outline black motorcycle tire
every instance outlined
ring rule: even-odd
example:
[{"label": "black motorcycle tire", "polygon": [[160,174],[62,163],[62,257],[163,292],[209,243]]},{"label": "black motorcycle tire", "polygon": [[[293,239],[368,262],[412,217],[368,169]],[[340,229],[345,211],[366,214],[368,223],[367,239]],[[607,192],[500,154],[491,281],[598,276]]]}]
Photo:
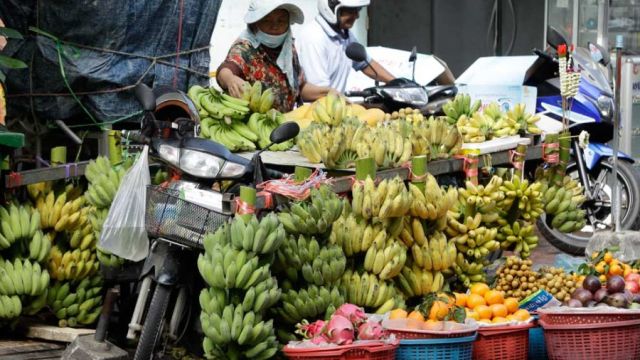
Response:
[{"label": "black motorcycle tire", "polygon": [[148,360],[153,359],[155,349],[160,339],[167,309],[171,293],[171,287],[157,283],[147,314],[142,330],[134,358],[134,360]]},{"label": "black motorcycle tire", "polygon": [[[625,230],[636,230],[640,229],[640,174],[630,163],[623,161],[618,161],[619,184],[625,191],[629,204],[626,213],[621,213],[621,227]],[[584,256],[589,237],[576,236],[572,234],[566,234],[552,228],[543,213],[537,222],[538,231],[554,246],[565,253],[577,256]],[[600,164],[590,171],[590,178],[596,178],[600,171],[605,170],[612,172],[612,163],[603,160]],[[578,165],[574,162],[570,162],[567,168],[567,175],[578,171]]]}]

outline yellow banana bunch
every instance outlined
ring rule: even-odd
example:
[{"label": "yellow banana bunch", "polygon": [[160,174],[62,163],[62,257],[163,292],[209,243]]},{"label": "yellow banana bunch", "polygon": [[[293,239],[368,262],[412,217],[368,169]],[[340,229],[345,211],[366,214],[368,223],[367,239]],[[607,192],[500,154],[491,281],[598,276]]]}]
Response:
[{"label": "yellow banana bunch", "polygon": [[448,123],[455,125],[462,116],[470,117],[479,110],[481,105],[481,101],[477,100],[471,105],[471,99],[468,94],[464,94],[458,93],[454,99],[444,104],[443,109],[444,113],[446,114]]},{"label": "yellow banana bunch", "polygon": [[96,254],[88,249],[83,250],[77,249],[67,251],[63,253],[56,244],[51,248],[48,268],[52,278],[60,281],[65,280],[79,281],[96,273],[99,268],[99,263],[96,258]]},{"label": "yellow banana bunch", "polygon": [[512,250],[520,255],[521,258],[525,259],[529,257],[531,252],[538,244],[538,238],[535,232],[534,226],[532,223],[521,221],[516,221],[511,224],[507,224],[501,227],[496,238],[501,243],[501,247],[506,250]]},{"label": "yellow banana bunch", "polygon": [[458,195],[453,187],[446,190],[438,185],[437,180],[431,174],[427,174],[426,177],[423,191],[413,183],[409,183],[409,191],[412,198],[409,213],[412,216],[427,220],[434,221],[444,217],[451,208],[455,205]]},{"label": "yellow banana bunch", "polygon": [[[378,236],[366,253],[364,261],[364,269],[376,275],[383,280],[390,279],[398,275],[402,269],[407,259],[407,249],[405,245],[397,239],[385,236]],[[386,234],[385,230],[382,234]]]},{"label": "yellow banana bunch", "polygon": [[397,291],[393,283],[386,280],[379,279],[376,275],[366,272],[361,273],[348,269],[343,275],[339,283],[340,289],[345,296],[344,300],[346,302],[371,309],[379,309],[384,306],[388,306],[389,301],[393,305],[398,303]]},{"label": "yellow banana bunch", "polygon": [[410,207],[412,199],[401,178],[397,177],[390,179],[383,179],[377,187],[369,176],[364,182],[364,184],[359,182],[355,183],[352,189],[353,198],[352,203],[352,210],[356,215],[361,216],[365,219],[371,219],[373,218],[384,219],[404,216]]},{"label": "yellow banana bunch", "polygon": [[448,225],[446,232],[450,237],[450,241],[455,242],[458,251],[464,254],[469,258],[479,259],[484,258],[492,252],[500,249],[500,243],[495,240],[498,230],[497,228],[489,228],[481,226],[482,220],[482,215],[476,212],[475,216],[457,217],[453,212],[449,212],[448,219]]},{"label": "yellow banana bunch", "polygon": [[487,224],[498,220],[498,214],[497,203],[505,199],[505,195],[501,188],[503,182],[502,178],[494,175],[486,185],[475,185],[471,182],[467,181],[464,188],[458,188],[458,203],[460,208],[467,208],[466,214],[471,215],[475,212],[481,213],[483,217],[483,222]]},{"label": "yellow banana bunch", "polygon": [[[535,182],[530,185],[528,180],[522,180],[515,175],[512,180],[504,181],[500,187],[500,191],[504,194],[504,199],[498,201],[497,205],[501,208],[504,213],[519,214],[513,219],[521,218],[528,221],[534,221],[545,211],[544,206],[542,192],[542,182]],[[498,220],[498,225],[506,225],[510,220],[505,216]]]},{"label": "yellow banana bunch", "polygon": [[312,106],[312,114],[314,121],[324,123],[333,126],[338,126],[346,117],[348,108],[345,97],[332,91],[327,94],[323,101],[315,101]]},{"label": "yellow banana bunch", "polygon": [[541,134],[542,132],[540,128],[536,124],[540,119],[540,117],[536,115],[532,115],[525,112],[525,104],[516,104],[514,108],[506,113],[506,117],[519,124],[519,128],[524,131],[523,132],[531,134]]},{"label": "yellow banana bunch", "polygon": [[425,120],[424,116],[419,109],[415,109],[410,107],[404,108],[389,114],[385,114],[387,118],[386,121],[397,120],[404,120],[412,124],[420,123]]},{"label": "yellow banana bunch", "polygon": [[411,266],[405,266],[395,280],[398,287],[404,294],[408,298],[425,295],[432,292],[438,292],[442,290],[444,285],[444,275],[438,271],[429,271],[415,265]]},{"label": "yellow banana bunch", "polygon": [[449,124],[446,118],[442,117],[434,118],[433,116],[425,121],[414,121],[412,125],[412,152],[413,156],[426,155],[432,160],[437,159],[446,159],[458,153],[462,145],[463,138],[460,132],[456,126]]},{"label": "yellow banana bunch", "polygon": [[387,233],[381,224],[372,224],[355,215],[349,211],[345,213],[333,223],[332,230],[329,239],[329,243],[341,246],[346,256],[352,256],[359,253],[368,251],[376,239],[378,242],[387,237]]},{"label": "yellow banana bunch", "polygon": [[85,197],[79,197],[74,200],[65,202],[60,211],[60,215],[54,226],[55,231],[58,232],[66,231],[73,232],[78,228],[86,225],[90,225],[88,217],[90,211],[90,207],[84,207],[85,201]]},{"label": "yellow banana bunch", "polygon": [[31,199],[34,201],[38,198],[42,196],[46,196],[50,192],[52,191],[53,182],[49,181],[45,182],[41,182],[27,185],[27,190]]},{"label": "yellow banana bunch", "polygon": [[478,143],[493,139],[494,120],[490,117],[480,112],[476,112],[471,117],[463,116],[458,120],[457,126],[460,133],[463,137],[464,143]]},{"label": "yellow banana bunch", "polygon": [[429,236],[427,241],[421,245],[415,243],[411,248],[414,265],[419,267],[428,271],[443,271],[452,267],[456,259],[457,251],[455,241],[447,242],[447,239],[444,233],[437,231],[429,235]]}]

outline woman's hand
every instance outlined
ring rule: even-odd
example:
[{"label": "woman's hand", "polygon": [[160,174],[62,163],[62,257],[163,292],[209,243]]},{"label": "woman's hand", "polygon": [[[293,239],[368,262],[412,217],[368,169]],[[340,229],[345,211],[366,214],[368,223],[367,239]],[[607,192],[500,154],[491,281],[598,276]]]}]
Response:
[{"label": "woman's hand", "polygon": [[217,78],[219,83],[222,88],[226,89],[231,96],[238,98],[242,98],[244,91],[244,86],[245,80],[237,76],[227,68],[222,68],[218,74]]}]

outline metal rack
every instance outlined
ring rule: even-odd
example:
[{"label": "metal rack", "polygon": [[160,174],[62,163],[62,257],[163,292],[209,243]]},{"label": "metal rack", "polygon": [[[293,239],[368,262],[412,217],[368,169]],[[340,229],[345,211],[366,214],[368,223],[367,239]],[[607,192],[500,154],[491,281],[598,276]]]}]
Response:
[{"label": "metal rack", "polygon": [[58,180],[73,177],[83,176],[89,161],[84,161],[82,162],[65,164],[65,165],[23,171],[21,172],[12,172],[5,175],[5,184],[6,188],[13,188],[40,182]]}]

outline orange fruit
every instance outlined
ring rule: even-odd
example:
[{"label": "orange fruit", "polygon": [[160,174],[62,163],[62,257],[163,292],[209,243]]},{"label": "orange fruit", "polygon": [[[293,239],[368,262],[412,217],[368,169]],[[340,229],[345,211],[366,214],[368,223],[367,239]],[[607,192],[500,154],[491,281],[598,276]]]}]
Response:
[{"label": "orange fruit", "polygon": [[480,319],[491,319],[493,315],[491,308],[485,305],[479,305],[472,310],[477,313]]},{"label": "orange fruit", "polygon": [[507,308],[508,312],[511,314],[515,313],[519,308],[519,303],[517,299],[512,297],[511,297],[504,300],[504,304]]},{"label": "orange fruit", "polygon": [[525,321],[529,319],[531,315],[530,315],[528,311],[524,309],[520,309],[513,314],[516,319],[520,321]]},{"label": "orange fruit", "polygon": [[487,324],[491,324],[492,323],[491,320],[487,319],[482,319],[478,320],[478,322]]},{"label": "orange fruit", "polygon": [[610,266],[609,273],[611,275],[622,275],[624,271],[622,267],[618,264],[617,263]]},{"label": "orange fruit", "polygon": [[441,301],[435,301],[432,306],[428,317],[431,320],[442,320],[446,317],[449,312],[449,306],[445,303]]},{"label": "orange fruit", "polygon": [[471,294],[477,294],[481,296],[484,296],[486,292],[488,292],[490,289],[488,285],[483,283],[475,283],[470,287]]},{"label": "orange fruit", "polygon": [[603,259],[606,263],[610,263],[613,259],[613,254],[610,252],[606,252],[603,258]]},{"label": "orange fruit", "polygon": [[475,320],[480,320],[479,314],[472,310],[471,311],[467,311],[466,316]]},{"label": "orange fruit", "polygon": [[493,304],[489,306],[491,310],[494,318],[498,317],[503,318],[507,316],[508,315],[508,311],[506,306],[502,304]]},{"label": "orange fruit", "polygon": [[631,272],[632,274],[632,269],[628,268],[625,268],[624,270],[623,277],[625,277],[626,278]]},{"label": "orange fruit", "polygon": [[397,319],[402,319],[407,318],[408,314],[406,310],[398,308],[391,311],[389,317],[390,320]]},{"label": "orange fruit", "polygon": [[599,280],[604,283],[608,280],[607,279],[606,275],[603,274],[599,276]]},{"label": "orange fruit", "polygon": [[423,322],[425,321],[425,319],[422,313],[418,311],[414,310],[415,311],[410,312],[407,317],[409,319],[415,320]]},{"label": "orange fruit", "polygon": [[441,330],[443,326],[443,322],[429,319],[424,322],[422,328],[424,330]]},{"label": "orange fruit", "polygon": [[447,306],[452,307],[454,304],[455,306],[456,298],[456,297],[449,294],[443,292],[439,292],[438,294],[437,292],[437,298],[440,299],[447,299],[446,304]]},{"label": "orange fruit", "polygon": [[488,305],[501,304],[504,302],[504,296],[502,292],[501,291],[493,290],[489,290],[484,294],[484,298],[485,300]]},{"label": "orange fruit", "polygon": [[494,317],[492,321],[492,323],[502,323],[510,321],[506,319],[507,318],[501,317]]},{"label": "orange fruit", "polygon": [[486,302],[483,296],[476,294],[470,294],[467,300],[467,307],[474,309],[479,305],[486,305]]},{"label": "orange fruit", "polygon": [[467,305],[468,295],[463,293],[454,293],[456,299],[455,301],[455,305],[462,307],[464,307]]},{"label": "orange fruit", "polygon": [[509,315],[507,315],[506,318],[508,321],[518,321],[518,319],[514,316],[516,315],[511,314]]}]

